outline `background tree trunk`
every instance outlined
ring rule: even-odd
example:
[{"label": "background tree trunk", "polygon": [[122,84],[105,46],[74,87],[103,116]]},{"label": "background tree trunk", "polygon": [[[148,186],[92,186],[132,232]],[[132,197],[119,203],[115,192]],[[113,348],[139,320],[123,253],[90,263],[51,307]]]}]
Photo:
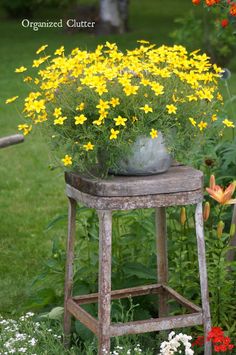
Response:
[{"label": "background tree trunk", "polygon": [[120,33],[120,34],[124,33],[127,29],[128,25],[127,26],[128,20],[128,4],[129,0],[100,0],[100,21],[99,32],[103,34]]}]

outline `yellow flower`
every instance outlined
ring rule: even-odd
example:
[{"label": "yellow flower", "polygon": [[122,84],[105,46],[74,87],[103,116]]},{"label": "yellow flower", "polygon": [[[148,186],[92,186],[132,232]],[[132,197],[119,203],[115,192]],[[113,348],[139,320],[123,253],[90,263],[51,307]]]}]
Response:
[{"label": "yellow flower", "polygon": [[85,117],[86,116],[82,114],[78,116],[73,117],[75,118],[75,125],[82,124],[88,119]]},{"label": "yellow flower", "polygon": [[156,96],[163,95],[164,93],[164,86],[156,82],[150,82],[150,83],[152,90],[153,91],[154,91]]},{"label": "yellow flower", "polygon": [[214,97],[212,93],[212,89],[211,91],[210,88],[204,88],[198,92],[198,95],[200,99],[205,100],[212,101],[212,100]]},{"label": "yellow flower", "polygon": [[37,120],[36,118],[35,123],[42,122],[46,121],[47,119],[47,113],[45,112],[40,115],[38,115]]},{"label": "yellow flower", "polygon": [[61,116],[62,115],[61,108],[55,108],[53,113],[53,117],[54,116],[57,118]]},{"label": "yellow flower", "polygon": [[123,126],[127,125],[125,123],[127,120],[127,118],[124,118],[119,115],[117,118],[114,118],[115,124],[117,126],[121,125]]},{"label": "yellow flower", "polygon": [[133,123],[139,120],[138,119],[136,116],[132,116],[132,121]]},{"label": "yellow flower", "polygon": [[110,107],[109,104],[109,102],[107,101],[103,101],[101,98],[99,101],[99,104],[95,107],[98,108],[103,111],[104,111]]},{"label": "yellow flower", "polygon": [[66,156],[62,159],[60,160],[63,162],[64,166],[67,166],[72,165],[72,157],[68,155],[64,155]]},{"label": "yellow flower", "polygon": [[100,115],[99,119],[103,119],[107,117],[108,113],[108,111],[101,111],[100,109],[99,113],[100,111]]},{"label": "yellow flower", "polygon": [[140,110],[143,110],[145,113],[146,114],[149,112],[153,112],[153,109],[148,105],[146,104],[142,107],[140,107]]},{"label": "yellow flower", "polygon": [[111,103],[112,107],[115,107],[120,104],[119,98],[114,98],[113,96],[111,100],[110,101],[110,105]]},{"label": "yellow flower", "polygon": [[223,122],[223,123],[225,126],[234,128],[235,126],[233,122],[227,119],[226,118]]},{"label": "yellow flower", "polygon": [[100,126],[103,122],[104,121],[103,118],[100,117],[99,119],[93,121],[92,123],[95,125]]},{"label": "yellow flower", "polygon": [[15,100],[19,98],[19,96],[15,96],[13,97],[8,99],[4,102],[7,104],[14,102]]},{"label": "yellow flower", "polygon": [[215,64],[213,64],[213,68],[216,73],[218,74],[222,74],[222,68],[219,67]]},{"label": "yellow flower", "polygon": [[87,144],[83,145],[83,146],[86,151],[93,150],[94,146],[95,145],[91,144],[90,140]]},{"label": "yellow flower", "polygon": [[195,127],[197,122],[191,117],[189,117],[189,120],[194,127]]},{"label": "yellow flower", "polygon": [[125,89],[123,89],[127,97],[128,96],[137,94],[137,92],[139,88],[139,86],[136,86],[128,85],[123,88]]},{"label": "yellow flower", "polygon": [[100,85],[95,89],[95,93],[96,91],[100,96],[104,93],[109,91],[107,90],[106,85]]},{"label": "yellow flower", "polygon": [[115,139],[117,139],[118,133],[119,135],[119,130],[115,130],[112,128],[110,132],[111,132],[110,139],[110,140]]},{"label": "yellow flower", "polygon": [[57,49],[54,53],[55,55],[59,55],[59,56],[63,54],[64,52],[64,46],[61,46],[61,47]]},{"label": "yellow flower", "polygon": [[150,132],[151,138],[153,139],[158,137],[158,131],[152,128]]},{"label": "yellow flower", "polygon": [[80,111],[84,110],[85,106],[86,105],[82,102],[83,103],[79,103],[81,104],[77,106],[76,109],[76,110]]},{"label": "yellow flower", "polygon": [[45,100],[38,100],[40,101],[34,100],[36,101],[30,101],[28,102],[26,108],[27,106],[27,111],[32,111],[38,113],[39,113],[43,110],[45,110]]},{"label": "yellow flower", "polygon": [[195,96],[193,95],[189,95],[187,96],[189,101],[191,102],[192,101],[196,101],[199,99]]},{"label": "yellow flower", "polygon": [[212,122],[217,121],[217,115],[215,114],[213,114],[211,118]]},{"label": "yellow flower", "polygon": [[66,117],[60,117],[56,119],[54,119],[54,125],[63,125],[65,120],[68,118]]},{"label": "yellow flower", "polygon": [[222,96],[218,91],[217,96],[217,100],[222,101],[223,101],[223,97]]},{"label": "yellow flower", "polygon": [[47,44],[42,46],[36,51],[36,54],[38,54],[45,50],[48,46]]},{"label": "yellow flower", "polygon": [[29,134],[29,133],[32,129],[32,125],[29,126],[28,124],[20,124],[19,126],[18,124],[18,129],[19,131],[23,131],[23,135],[25,135]]},{"label": "yellow flower", "polygon": [[145,86],[149,85],[150,81],[147,79],[143,78],[141,79],[141,83],[144,87]]},{"label": "yellow flower", "polygon": [[177,107],[175,105],[171,104],[170,105],[166,105],[167,111],[168,109],[168,114],[170,114],[174,113],[175,114],[177,110]]},{"label": "yellow flower", "polygon": [[21,73],[27,70],[27,68],[23,66],[20,67],[15,69],[16,74],[17,73]]},{"label": "yellow flower", "polygon": [[106,42],[106,47],[107,47],[112,50],[114,50],[116,47],[116,43],[111,43],[107,41]]},{"label": "yellow flower", "polygon": [[201,131],[206,128],[208,124],[206,123],[208,122],[201,121],[198,125],[198,126],[200,130]]},{"label": "yellow flower", "polygon": [[33,63],[32,67],[38,67],[43,63],[49,58],[50,58],[50,56],[46,56],[46,57],[39,58],[38,60],[34,60]]},{"label": "yellow flower", "polygon": [[29,82],[33,80],[32,77],[28,76],[24,78],[23,81],[25,82]]},{"label": "yellow flower", "polygon": [[137,40],[138,43],[145,44],[150,44],[150,42],[146,40]]}]

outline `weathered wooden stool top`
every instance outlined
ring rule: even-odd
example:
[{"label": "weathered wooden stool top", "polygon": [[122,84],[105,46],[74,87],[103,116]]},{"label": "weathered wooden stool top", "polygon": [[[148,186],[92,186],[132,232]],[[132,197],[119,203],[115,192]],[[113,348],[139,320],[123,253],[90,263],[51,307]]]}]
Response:
[{"label": "weathered wooden stool top", "polygon": [[177,205],[192,204],[197,203],[202,200],[203,180],[203,173],[200,171],[187,166],[179,165],[177,166],[172,166],[167,172],[160,174],[145,176],[110,176],[106,179],[92,178],[79,175],[75,173],[66,173],[65,178],[67,185],[67,195],[81,202],[90,207],[96,208],[127,209],[147,207]]},{"label": "weathered wooden stool top", "polygon": [[82,192],[96,196],[106,197],[123,196],[135,196],[155,194],[169,193],[193,191],[202,189],[203,179],[203,173],[200,171],[187,166],[172,166],[168,171],[164,173],[146,176],[110,176],[106,179],[95,179],[81,176],[74,173],[66,173],[65,177],[67,184],[68,184]]}]

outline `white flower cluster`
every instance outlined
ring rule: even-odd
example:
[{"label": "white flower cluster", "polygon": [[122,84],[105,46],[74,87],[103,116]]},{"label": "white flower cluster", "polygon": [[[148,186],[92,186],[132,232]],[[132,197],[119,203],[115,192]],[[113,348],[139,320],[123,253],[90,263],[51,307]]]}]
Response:
[{"label": "white flower cluster", "polygon": [[116,346],[114,350],[109,354],[111,355],[119,355],[123,354],[130,355],[136,355],[141,354],[143,353],[141,348],[140,345],[141,344],[135,344],[137,345],[133,348],[135,349],[124,349],[124,347],[120,346]]},{"label": "white flower cluster", "polygon": [[[168,337],[168,341],[166,341],[162,342],[159,355],[172,355],[178,353],[188,355],[192,355],[195,353],[194,352],[191,347],[191,342],[189,341],[193,338],[192,337],[182,333],[178,334],[176,334],[172,331],[169,335]],[[183,348],[184,346],[183,353],[181,348]]]},{"label": "white flower cluster", "polygon": [[[34,313],[28,312],[17,320],[11,319],[5,319],[0,315],[0,355],[18,354],[37,355],[39,354],[38,347],[40,343],[40,339],[46,341],[51,337],[51,341],[58,341],[61,337],[60,335],[54,334],[52,329],[48,329],[46,325],[43,327],[41,323],[34,321]],[[46,335],[45,332],[49,334],[51,335]]]},{"label": "white flower cluster", "polygon": [[[0,331],[1,337],[0,346],[2,351],[0,354],[6,355],[11,354],[18,354],[22,353],[35,355],[32,348],[36,346],[37,342],[37,339],[28,334],[24,331],[22,331],[22,324],[26,322],[35,315],[31,312],[27,312],[24,316],[20,317],[18,321],[11,319],[3,319],[0,315]],[[36,333],[39,326],[39,323],[35,323],[35,331]]]}]

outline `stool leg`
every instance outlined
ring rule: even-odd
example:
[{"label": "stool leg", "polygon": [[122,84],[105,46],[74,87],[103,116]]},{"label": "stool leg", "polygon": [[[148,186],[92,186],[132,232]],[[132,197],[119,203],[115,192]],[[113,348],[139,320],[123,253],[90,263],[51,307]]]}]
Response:
[{"label": "stool leg", "polygon": [[[168,265],[167,246],[167,242],[166,219],[166,211],[165,207],[156,208],[156,235],[157,257],[157,270],[158,282],[164,284],[168,283]],[[167,303],[168,297],[165,292],[166,291],[161,291],[159,295],[159,317],[167,316],[168,312],[168,305]]]},{"label": "stool leg", "polygon": [[203,222],[202,203],[198,203],[196,209],[195,214],[196,230],[197,240],[198,254],[199,270],[200,278],[201,294],[203,314],[204,329],[205,341],[205,348],[204,355],[212,355],[212,349],[211,342],[207,342],[206,339],[208,333],[211,329],[211,321],[209,301],[207,274],[205,248]]},{"label": "stool leg", "polygon": [[70,344],[71,320],[71,315],[67,309],[67,300],[72,296],[73,278],[73,271],[74,249],[74,245],[76,230],[76,201],[70,198],[69,199],[68,222],[68,231],[67,248],[66,271],[65,278],[64,301],[64,346],[68,348]]},{"label": "stool leg", "polygon": [[112,251],[111,247],[112,239],[112,212],[107,210],[98,211],[99,221],[99,287],[98,308],[99,330],[98,345],[99,349],[98,351],[98,355],[110,354],[110,322],[111,300],[111,255]]}]

